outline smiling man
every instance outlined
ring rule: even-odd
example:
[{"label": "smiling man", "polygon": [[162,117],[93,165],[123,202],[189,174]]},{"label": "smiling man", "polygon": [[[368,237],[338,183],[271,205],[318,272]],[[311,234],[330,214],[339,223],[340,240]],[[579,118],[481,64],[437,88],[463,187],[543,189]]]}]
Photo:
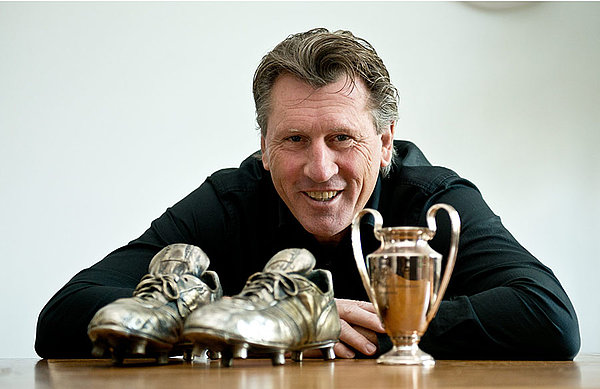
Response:
[{"label": "smiling man", "polygon": [[[151,259],[164,247],[178,242],[200,247],[210,257],[210,268],[220,277],[224,295],[239,293],[249,276],[260,270],[274,254],[288,248],[306,248],[316,257],[316,267],[331,272],[341,332],[334,354],[342,358],[377,355],[391,346],[363,288],[352,256],[349,229],[353,216],[364,207],[378,209],[387,225],[402,226],[426,225],[426,211],[435,203],[448,203],[460,213],[462,230],[456,265],[444,299],[421,342],[421,348],[436,358],[462,359],[572,359],[581,346],[577,318],[568,297],[553,273],[519,244],[484,201],[476,187],[447,168],[432,166],[414,144],[394,139],[398,97],[385,66],[370,44],[346,31],[314,30],[289,36],[263,58],[255,74],[253,87],[258,125],[261,131],[261,151],[243,161],[239,168],[220,170],[209,177],[200,187],[165,212],[141,236],[75,276],[50,301],[39,316],[35,349],[43,357],[87,357],[92,346],[87,336],[87,324],[100,308],[122,297],[129,297],[147,271]],[[449,220],[439,218],[438,233],[430,245],[443,255],[447,255]],[[365,251],[374,251],[378,241],[364,241]],[[308,275],[312,265],[301,267]]]}]

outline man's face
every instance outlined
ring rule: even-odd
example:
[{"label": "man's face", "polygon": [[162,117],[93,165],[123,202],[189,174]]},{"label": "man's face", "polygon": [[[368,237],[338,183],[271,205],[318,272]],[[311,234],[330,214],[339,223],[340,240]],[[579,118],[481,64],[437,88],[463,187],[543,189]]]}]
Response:
[{"label": "man's face", "polygon": [[393,142],[393,124],[378,135],[367,105],[369,91],[361,80],[356,80],[354,88],[343,76],[337,81],[316,90],[309,85],[290,75],[284,74],[277,79],[273,87],[271,97],[271,110],[268,120],[266,136],[261,139],[262,159],[265,169],[270,171],[274,185],[279,195],[303,227],[321,242],[339,242],[345,230],[351,223],[353,216],[365,206],[375,186],[380,167],[387,166],[391,161]]}]

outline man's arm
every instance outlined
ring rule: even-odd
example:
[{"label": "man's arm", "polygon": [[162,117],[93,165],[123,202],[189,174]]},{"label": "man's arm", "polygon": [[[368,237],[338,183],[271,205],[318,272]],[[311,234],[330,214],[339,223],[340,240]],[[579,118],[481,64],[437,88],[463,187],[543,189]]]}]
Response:
[{"label": "man's arm", "polygon": [[[430,200],[425,209],[436,203],[446,203],[455,207],[461,216],[462,228],[457,261],[446,296],[420,344],[423,349],[438,358],[471,359],[572,359],[579,350],[580,344],[578,321],[573,307],[566,293],[553,273],[517,242],[486,204],[481,195],[472,185],[459,182],[448,187]],[[438,216],[438,235],[432,243],[432,247],[445,255],[449,240],[448,217]]]},{"label": "man's arm", "polygon": [[[147,271],[148,264],[155,251],[150,248],[133,246],[121,249],[109,255],[102,261],[88,269],[83,270],[73,277],[67,284],[56,293],[43,309],[38,318],[35,347],[37,354],[44,358],[73,358],[90,357],[92,346],[87,336],[87,325],[98,309],[107,304],[121,297],[131,297],[134,289],[140,279]],[[111,269],[109,263],[118,263],[122,269]]]},{"label": "man's arm", "polygon": [[225,235],[225,215],[210,183],[204,183],[202,186],[168,210],[159,218],[152,222],[151,227],[139,238],[110,254],[101,261],[91,267],[80,272],[55,294],[42,310],[38,319],[35,346],[37,354],[45,358],[65,358],[90,357],[92,346],[87,334],[87,325],[98,309],[119,298],[132,296],[132,292],[141,279],[148,271],[148,266],[153,256],[164,247],[173,243],[186,243],[200,246],[210,256],[211,251]]}]

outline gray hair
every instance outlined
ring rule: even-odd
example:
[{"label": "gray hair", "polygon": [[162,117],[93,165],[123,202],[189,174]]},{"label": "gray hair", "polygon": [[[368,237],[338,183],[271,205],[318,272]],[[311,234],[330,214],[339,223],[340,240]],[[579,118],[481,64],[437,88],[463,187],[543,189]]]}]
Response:
[{"label": "gray hair", "polygon": [[[362,79],[370,93],[368,105],[373,118],[377,133],[381,133],[398,119],[398,92],[391,82],[387,69],[373,47],[366,40],[356,37],[349,31],[340,30],[331,32],[324,28],[318,28],[289,36],[263,57],[254,75],[253,92],[256,109],[256,120],[263,136],[267,134],[267,123],[270,110],[270,97],[272,88],[279,75],[288,73],[315,88],[319,88],[336,81],[343,75],[352,83],[357,78]],[[386,174],[391,166],[390,164],[381,172]]]}]

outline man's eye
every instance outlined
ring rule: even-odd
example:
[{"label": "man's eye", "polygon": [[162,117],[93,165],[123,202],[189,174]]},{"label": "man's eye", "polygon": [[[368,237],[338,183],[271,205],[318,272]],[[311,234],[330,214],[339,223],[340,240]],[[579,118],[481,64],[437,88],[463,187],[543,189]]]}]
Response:
[{"label": "man's eye", "polygon": [[303,138],[299,135],[293,135],[288,138],[286,138],[292,142],[300,142],[302,139]]},{"label": "man's eye", "polygon": [[344,142],[350,140],[350,137],[347,135],[344,134],[340,134],[335,136],[335,140],[339,142]]}]

